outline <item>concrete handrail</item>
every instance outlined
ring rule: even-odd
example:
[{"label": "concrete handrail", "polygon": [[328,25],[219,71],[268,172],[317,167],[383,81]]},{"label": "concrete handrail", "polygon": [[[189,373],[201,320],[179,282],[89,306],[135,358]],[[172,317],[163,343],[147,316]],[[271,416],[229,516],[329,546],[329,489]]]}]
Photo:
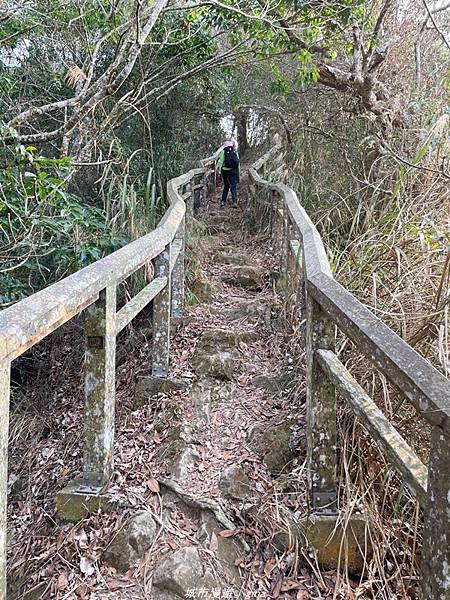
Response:
[{"label": "concrete handrail", "polygon": [[180,198],[171,205],[164,215],[164,223],[148,234],[128,244],[122,248],[48,287],[18,302],[0,313],[0,360],[8,359],[12,360],[98,299],[99,292],[115,282],[118,282],[128,277],[146,263],[158,256],[173,239],[184,217],[186,209],[184,201]]},{"label": "concrete handrail", "polygon": [[[152,301],[153,305],[153,350],[151,375],[158,380],[168,377],[169,359],[170,325],[183,314],[185,231],[190,227],[194,204],[203,188],[207,188],[210,169],[207,160],[202,168],[194,169],[168,182],[167,187],[169,207],[155,230],[89,266],[0,312],[0,600],[6,599],[6,511],[8,471],[7,467],[11,362],[24,352],[69,320],[84,311],[86,341],[85,364],[85,400],[83,473],[70,486],[59,493],[57,504],[61,516],[69,518],[68,510],[77,504],[81,514],[91,506],[99,506],[103,485],[109,478],[112,471],[113,457],[115,386],[115,347],[117,334]],[[117,285],[150,261],[154,261],[154,279],[118,311],[116,305]]]},{"label": "concrete handrail", "polygon": [[310,292],[321,305],[325,305],[330,315],[366,356],[379,369],[408,397],[422,417],[434,425],[438,425],[446,434],[450,436],[450,381],[407,343],[334,279],[321,237],[304,208],[299,201],[296,192],[284,184],[277,184],[263,179],[254,167],[260,168],[269,161],[275,151],[279,151],[280,147],[275,147],[261,159],[250,169],[250,177],[258,185],[279,194],[288,210],[290,220],[295,226],[300,235],[304,257],[307,284]]},{"label": "concrete handrail", "polygon": [[[389,458],[415,493],[425,512],[422,560],[421,596],[423,600],[449,599],[450,529],[449,525],[450,503],[449,473],[450,467],[450,381],[333,278],[322,239],[294,191],[287,186],[264,179],[264,171],[275,155],[281,153],[281,146],[277,144],[250,169],[251,190],[256,202],[262,194],[270,194],[269,208],[274,244],[281,238],[282,266],[288,279],[300,272],[300,280],[296,293],[306,324],[307,402],[307,460],[309,471],[309,489],[312,508],[316,514],[332,515],[337,513],[338,499],[337,477],[336,390],[345,398],[353,412],[382,450]],[[402,437],[346,369],[335,354],[336,326],[355,344],[358,350],[402,392],[432,427],[431,456],[427,469]]]}]

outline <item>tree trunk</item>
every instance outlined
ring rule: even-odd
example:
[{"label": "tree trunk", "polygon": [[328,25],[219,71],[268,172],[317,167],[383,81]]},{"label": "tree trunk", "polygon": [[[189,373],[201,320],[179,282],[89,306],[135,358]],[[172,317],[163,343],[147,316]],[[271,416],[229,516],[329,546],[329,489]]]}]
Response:
[{"label": "tree trunk", "polygon": [[248,138],[247,125],[248,127],[248,110],[243,110],[245,111],[240,111],[236,118],[237,128],[238,148],[241,159],[247,152],[249,147]]}]

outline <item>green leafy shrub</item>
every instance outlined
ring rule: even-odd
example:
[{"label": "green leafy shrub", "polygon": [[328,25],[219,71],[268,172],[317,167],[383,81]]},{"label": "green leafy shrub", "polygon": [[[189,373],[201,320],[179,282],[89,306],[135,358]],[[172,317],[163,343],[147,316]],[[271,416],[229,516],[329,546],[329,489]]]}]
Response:
[{"label": "green leafy shrub", "polygon": [[125,244],[127,239],[120,233],[113,234],[106,221],[104,212],[98,208],[81,203],[80,199],[67,191],[67,183],[71,174],[70,159],[54,159],[40,156],[35,147],[17,146],[14,161],[10,161],[8,167],[0,170],[0,306],[8,305],[69,274],[97,260]]}]

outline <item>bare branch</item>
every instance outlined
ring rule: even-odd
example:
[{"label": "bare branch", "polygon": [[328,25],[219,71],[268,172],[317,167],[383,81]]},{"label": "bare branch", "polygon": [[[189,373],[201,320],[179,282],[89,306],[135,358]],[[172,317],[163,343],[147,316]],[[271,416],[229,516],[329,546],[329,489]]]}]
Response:
[{"label": "bare branch", "polygon": [[[71,132],[102,100],[118,91],[130,75],[145,42],[156,23],[164,7],[168,4],[168,0],[157,0],[141,32],[137,34],[136,38],[128,52],[128,58],[122,69],[111,81],[109,77],[113,72],[113,66],[109,67],[90,89],[84,92],[84,96],[90,94],[84,103],[80,105],[78,110],[61,126],[57,129],[50,131],[20,136],[21,141],[25,143],[39,143],[57,139]],[[62,108],[76,104],[75,98],[64,101]],[[3,140],[6,144],[15,142],[16,138],[8,137]],[[124,40],[120,54],[120,56],[128,44]],[[40,107],[35,107],[31,113],[36,114]],[[117,57],[113,64],[118,64]]]},{"label": "bare branch", "polygon": [[282,124],[286,134],[286,136],[289,146],[292,146],[292,136],[286,120],[283,115],[281,111],[277,109],[272,107],[259,105],[255,104],[246,104],[242,105],[238,105],[235,110],[244,109],[252,109],[270,113],[274,114],[278,117]]},{"label": "bare branch", "polygon": [[438,26],[433,13],[429,7],[426,0],[422,0],[430,19],[433,24],[434,27],[439,34],[442,38],[445,44],[450,51],[450,42],[448,41],[446,36],[444,32]]}]

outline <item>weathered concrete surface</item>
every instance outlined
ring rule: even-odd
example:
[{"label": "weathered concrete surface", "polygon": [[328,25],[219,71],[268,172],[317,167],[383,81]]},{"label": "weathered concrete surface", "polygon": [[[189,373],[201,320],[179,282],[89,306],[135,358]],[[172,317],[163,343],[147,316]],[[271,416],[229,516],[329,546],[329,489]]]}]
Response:
[{"label": "weathered concrete surface", "polygon": [[422,559],[421,599],[450,600],[450,462],[450,439],[437,426],[432,429],[430,460],[429,464],[428,501],[425,508]]},{"label": "weathered concrete surface", "polygon": [[204,430],[204,428],[208,426],[210,419],[211,406],[213,401],[213,392],[216,386],[213,380],[204,379],[195,383],[189,390],[189,398],[195,412],[195,426],[196,430]]},{"label": "weathered concrete surface", "polygon": [[240,365],[239,357],[235,352],[224,350],[211,354],[198,350],[194,356],[193,361],[193,367],[197,374],[211,377],[223,380],[232,380],[237,372],[239,371]]},{"label": "weathered concrete surface", "polygon": [[183,421],[177,427],[173,428],[167,440],[165,448],[161,453],[160,458],[167,464],[167,468],[173,478],[180,480],[184,479],[191,469],[193,469],[200,456],[193,442],[193,436],[192,434],[193,426],[189,423]]},{"label": "weathered concrete surface", "polygon": [[336,470],[337,466],[336,445],[336,399],[335,388],[320,366],[315,350],[323,349],[335,351],[336,338],[335,325],[312,297],[308,295],[306,303],[306,345],[307,389],[307,458],[311,503],[314,510],[324,513],[330,513],[335,512],[337,499],[336,484]]},{"label": "weathered concrete surface", "polygon": [[342,286],[328,275],[317,274],[307,284],[307,289],[319,302],[332,318],[341,331],[349,337],[374,366],[396,385],[416,408],[419,414],[430,423],[438,426],[449,435],[450,431],[450,381],[384,323]]},{"label": "weathered concrete surface", "polygon": [[[448,380],[333,278],[323,243],[317,230],[293,190],[282,184],[275,184],[263,179],[264,166],[272,155],[273,150],[259,160],[250,171],[251,187],[255,198],[269,191],[281,198],[293,224],[295,237],[299,239],[302,258],[302,272],[304,283],[299,295],[309,301],[309,318],[315,310],[310,300],[316,301],[329,325],[315,333],[310,325],[307,353],[309,361],[308,370],[308,400],[309,416],[308,457],[313,476],[311,480],[312,502],[317,510],[330,503],[335,495],[334,421],[331,390],[321,389],[326,402],[321,404],[319,391],[326,381],[314,361],[313,351],[332,349],[331,320],[347,335],[375,366],[404,393],[422,416],[435,426],[434,437],[436,448],[431,459],[428,490],[429,498],[425,505],[425,522],[423,556],[424,572],[421,583],[422,600],[450,600],[449,548],[449,510],[450,494],[447,477],[442,475],[449,473],[450,397],[450,384]],[[418,465],[421,472],[418,497],[423,499],[423,469]],[[321,343],[315,344],[321,337],[325,336]],[[319,438],[324,431],[326,438]]]},{"label": "weathered concrete surface", "polygon": [[105,562],[120,572],[125,572],[140,560],[153,544],[157,530],[156,525],[150,513],[145,511],[140,511],[129,520],[125,527],[119,532],[105,551],[103,558]]},{"label": "weathered concrete surface", "polygon": [[160,255],[154,260],[155,277],[166,277],[168,282],[166,286],[153,301],[153,326],[152,349],[152,375],[156,377],[163,378],[167,377],[169,373],[169,365],[170,355],[169,351],[170,343],[170,325],[171,303],[171,276],[170,271],[171,249],[169,244]]},{"label": "weathered concrete surface", "polygon": [[214,297],[217,291],[217,290],[209,281],[205,279],[200,276],[198,276],[190,283],[189,287],[190,291],[198,302],[205,303],[210,302]]},{"label": "weathered concrete surface", "polygon": [[258,339],[258,334],[254,332],[237,331],[233,331],[217,328],[219,329],[211,329],[203,332],[197,346],[199,346],[205,349],[224,348],[237,348],[240,343],[250,343]]},{"label": "weathered concrete surface", "polygon": [[185,275],[185,218],[183,218],[176,234],[175,239],[174,248],[176,243],[179,245],[179,251],[172,268],[171,279],[171,317],[177,318],[181,318],[183,313],[184,301]]},{"label": "weathered concrete surface", "polygon": [[334,569],[341,565],[347,564],[350,573],[361,574],[364,568],[364,564],[372,555],[368,529],[368,521],[365,516],[356,514],[351,516],[348,522],[344,523],[338,517],[322,515],[318,516],[312,516],[300,525],[302,531],[308,541],[309,546],[316,550],[318,561],[324,569]]},{"label": "weathered concrete surface", "polygon": [[[174,237],[185,212],[185,206],[178,194],[175,203],[170,206],[160,224],[155,230],[102,259],[0,312],[0,359],[9,357],[11,361],[97,300],[99,293],[106,288],[124,279],[157,256]],[[170,183],[172,188],[176,183]]]},{"label": "weathered concrete surface", "polygon": [[273,376],[263,375],[258,375],[252,378],[252,383],[253,385],[262,389],[272,394],[276,394],[281,392],[289,388],[291,378],[288,373],[284,373],[277,375]]},{"label": "weathered concrete surface", "polygon": [[277,425],[259,424],[250,429],[248,435],[249,442],[256,452],[261,456],[270,472],[274,475],[278,475],[285,470],[289,470],[294,460],[305,454],[305,445],[306,441],[303,434],[303,427],[300,427],[298,422],[294,420],[287,420]]},{"label": "weathered concrete surface", "polygon": [[146,287],[139,292],[118,311],[116,315],[116,335],[138,315],[161,291],[167,284],[167,277],[157,277],[150,282]]},{"label": "weathered concrete surface", "polygon": [[326,350],[318,350],[317,355],[320,363],[324,371],[335,385],[339,393],[345,398],[364,427],[369,433],[372,438],[400,472],[423,506],[427,504],[427,486],[428,470],[403,438],[373,401],[351,375],[333,352]]},{"label": "weathered concrete surface", "polygon": [[107,494],[93,493],[86,493],[80,490],[85,482],[80,476],[74,480],[57,494],[57,512],[59,517],[70,522],[77,522],[101,510],[105,512],[111,512],[118,509],[118,502],[107,496]]},{"label": "weathered concrete surface", "polygon": [[[9,363],[65,323],[89,307],[86,330],[87,336],[86,367],[86,415],[84,447],[84,481],[91,484],[106,482],[112,470],[114,422],[115,339],[117,328],[115,300],[117,284],[156,257],[169,246],[175,236],[183,238],[183,223],[186,207],[179,193],[179,187],[199,176],[206,178],[205,169],[194,170],[168,182],[167,190],[171,204],[157,228],[147,235],[55,284],[0,312],[0,401],[3,426],[0,433],[0,453],[5,457],[7,453],[9,390]],[[72,484],[58,495],[58,510],[75,521],[109,502],[104,496],[79,494]],[[3,457],[0,468],[0,598],[6,597],[6,505],[7,459]],[[179,312],[182,295],[181,262],[174,270],[180,280],[174,305],[174,313]],[[140,311],[144,294],[121,314]],[[156,373],[163,376],[167,373]]]},{"label": "weathered concrete surface", "polygon": [[[230,321],[249,320],[254,320],[262,322],[267,327],[269,327],[271,323],[272,313],[272,306],[253,298],[249,299],[239,298],[234,299],[238,305],[231,307],[219,305],[217,306],[211,305],[209,308],[210,313],[214,315],[219,315],[225,319]],[[233,302],[234,298],[228,298]]]},{"label": "weathered concrete surface", "polygon": [[227,252],[224,251],[216,253],[214,258],[217,263],[228,265],[252,265],[252,259],[245,255],[241,254],[236,254],[232,252]]},{"label": "weathered concrete surface", "polygon": [[220,329],[205,331],[198,341],[193,357],[192,364],[194,369],[198,374],[224,380],[231,380],[239,369],[241,362],[241,355],[238,349],[240,342],[247,343],[254,338],[254,334],[248,333],[238,333]]},{"label": "weathered concrete surface", "polygon": [[189,590],[202,590],[206,590],[209,595],[205,597],[211,598],[213,589],[216,585],[213,575],[200,555],[199,551],[195,546],[190,546],[171,553],[168,556],[158,563],[153,574],[153,585],[157,590],[172,593],[176,595],[180,598],[187,598]]},{"label": "weathered concrete surface", "polygon": [[208,427],[210,423],[211,406],[219,398],[229,397],[231,390],[231,385],[207,378],[195,382],[189,389],[190,404],[193,410],[188,423],[185,419],[177,426],[173,428],[167,439],[168,443],[164,449],[161,458],[167,462],[167,466],[172,476],[176,479],[182,479],[194,468],[196,463],[200,458],[195,442],[196,437]]},{"label": "weathered concrete surface", "polygon": [[251,495],[250,481],[247,475],[241,466],[233,464],[233,465],[227,467],[220,475],[219,485],[222,495],[226,498],[241,500],[248,499]]},{"label": "weathered concrete surface", "polygon": [[324,570],[333,570],[347,566],[351,574],[360,575],[364,569],[364,562],[371,559],[373,552],[369,534],[370,520],[365,515],[357,514],[336,516],[330,515],[313,515],[298,520],[292,511],[282,506],[270,507],[261,508],[253,507],[247,513],[251,520],[256,522],[270,532],[273,544],[282,552],[291,551],[295,548],[311,549],[315,552],[318,562]]},{"label": "weathered concrete surface", "polygon": [[168,393],[178,391],[185,391],[188,386],[188,382],[185,380],[177,379],[163,378],[152,376],[147,376],[140,379],[138,383],[136,393],[139,398],[145,400],[157,393]]},{"label": "weathered concrete surface", "polygon": [[85,478],[93,485],[102,485],[107,482],[111,474],[113,466],[113,452],[115,415],[115,377],[116,343],[116,285],[109,287],[100,294],[99,300],[86,309],[85,324],[86,345],[85,356],[85,394],[83,448],[83,470]]},{"label": "weathered concrete surface", "polygon": [[196,463],[200,460],[200,455],[194,446],[186,444],[180,443],[179,451],[169,466],[170,474],[177,480],[182,480],[187,476],[188,472],[194,468]]},{"label": "weathered concrete surface", "polygon": [[228,284],[253,291],[260,291],[263,286],[263,273],[261,269],[250,265],[237,265],[229,267],[227,274],[224,276],[223,281]]}]

